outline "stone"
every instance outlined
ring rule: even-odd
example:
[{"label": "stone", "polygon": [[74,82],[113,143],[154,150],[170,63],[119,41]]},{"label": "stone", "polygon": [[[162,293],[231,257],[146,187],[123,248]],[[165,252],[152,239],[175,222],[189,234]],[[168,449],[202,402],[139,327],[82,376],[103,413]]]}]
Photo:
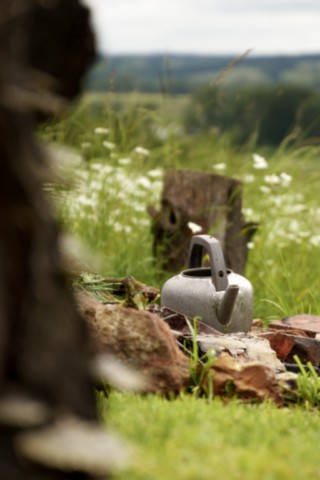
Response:
[{"label": "stone", "polygon": [[298,356],[302,363],[305,364],[309,362],[315,366],[320,366],[320,341],[312,338],[298,337],[294,337],[294,345],[289,355],[285,360],[288,362],[294,361],[294,356]]},{"label": "stone", "polygon": [[269,324],[269,328],[292,329],[297,329],[306,332],[309,336],[314,337],[320,333],[320,316],[316,315],[305,314],[296,315],[287,317],[281,320],[277,320],[273,321]]},{"label": "stone", "polygon": [[204,353],[210,350],[214,351],[217,356],[224,354],[228,354],[240,363],[259,362],[269,366],[273,371],[278,372],[284,371],[285,368],[281,361],[277,358],[275,351],[271,348],[268,340],[249,334],[230,334],[216,337],[211,335],[200,335],[196,337],[200,348],[200,352]]},{"label": "stone", "polygon": [[131,366],[144,375],[146,382],[146,391],[161,393],[179,392],[189,381],[188,359],[180,350],[170,329],[160,317],[147,311],[141,311],[117,305],[104,305],[95,299],[86,295],[79,298],[79,308],[86,319],[92,334],[92,345],[96,354],[106,353],[111,354],[126,365]]},{"label": "stone", "polygon": [[273,331],[267,331],[267,332],[259,334],[259,337],[268,340],[271,348],[275,351],[278,359],[284,362],[292,350],[295,342],[295,338],[293,335],[289,335],[281,332]]},{"label": "stone", "polygon": [[154,304],[147,309],[160,316],[170,328],[173,331],[177,332],[180,336],[187,335],[192,335],[192,329],[190,329],[190,325],[195,330],[197,334],[209,334],[217,336],[222,336],[223,334],[209,325],[208,325],[197,318],[193,319],[189,318],[170,309],[166,307],[161,306]]}]

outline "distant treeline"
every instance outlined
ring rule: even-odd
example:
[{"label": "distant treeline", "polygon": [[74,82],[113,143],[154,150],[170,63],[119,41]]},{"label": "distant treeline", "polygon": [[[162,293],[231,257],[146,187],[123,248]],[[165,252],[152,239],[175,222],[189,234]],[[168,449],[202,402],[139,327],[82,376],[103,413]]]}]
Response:
[{"label": "distant treeline", "polygon": [[132,91],[166,93],[188,93],[193,92],[200,86],[206,84],[222,83],[226,88],[244,85],[269,85],[281,83],[300,85],[316,88],[320,88],[320,55],[281,56],[258,57],[252,56],[247,57],[232,68],[227,68],[236,58],[229,56],[181,55],[117,55],[108,57],[100,56],[88,77],[86,87],[92,91],[109,91],[128,92]]},{"label": "distant treeline", "polygon": [[220,56],[193,56],[181,55],[165,56],[161,55],[100,57],[92,70],[87,82],[87,88],[92,91],[143,92],[170,94],[186,93],[190,94],[189,108],[183,114],[183,125],[189,133],[206,132],[214,131],[219,134],[228,134],[233,144],[244,145],[250,142],[262,145],[277,145],[287,138],[294,140],[320,142],[320,55],[304,56],[260,57],[249,57],[237,62],[234,57]]},{"label": "distant treeline", "polygon": [[227,90],[217,86],[205,86],[197,90],[191,97],[190,104],[184,116],[185,127],[189,133],[206,132],[214,131],[219,134],[227,133],[234,145],[242,145],[252,143],[262,145],[278,145],[286,139],[296,142],[320,143],[320,93],[314,89],[286,84],[280,84],[275,86],[240,87],[233,90]]}]

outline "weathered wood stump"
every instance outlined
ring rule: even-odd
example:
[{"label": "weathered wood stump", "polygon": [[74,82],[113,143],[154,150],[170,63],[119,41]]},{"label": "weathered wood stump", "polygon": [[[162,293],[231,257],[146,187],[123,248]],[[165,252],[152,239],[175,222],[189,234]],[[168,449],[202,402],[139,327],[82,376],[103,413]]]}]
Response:
[{"label": "weathered wood stump", "polygon": [[229,177],[213,174],[189,171],[170,171],[165,174],[160,213],[150,207],[149,212],[153,218],[154,250],[155,257],[159,258],[163,269],[170,271],[178,271],[185,265],[190,241],[193,233],[191,222],[201,227],[201,233],[211,234],[219,240],[223,250],[227,267],[240,274],[244,272],[248,251],[247,245],[257,227],[257,224],[245,223],[242,213],[242,199],[241,182]]}]

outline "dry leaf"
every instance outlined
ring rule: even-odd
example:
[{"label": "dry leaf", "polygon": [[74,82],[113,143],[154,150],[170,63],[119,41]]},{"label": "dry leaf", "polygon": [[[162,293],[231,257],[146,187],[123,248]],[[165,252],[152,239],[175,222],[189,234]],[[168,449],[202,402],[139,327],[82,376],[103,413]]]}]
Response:
[{"label": "dry leaf", "polygon": [[213,374],[206,377],[206,382],[212,381],[213,385],[213,390],[215,394],[224,396],[228,391],[238,396],[243,399],[263,401],[263,400],[270,399],[276,403],[281,405],[282,401],[277,386],[277,380],[274,371],[267,366],[260,362],[251,362],[243,364],[238,362],[227,354],[222,354],[217,360],[211,370]]}]

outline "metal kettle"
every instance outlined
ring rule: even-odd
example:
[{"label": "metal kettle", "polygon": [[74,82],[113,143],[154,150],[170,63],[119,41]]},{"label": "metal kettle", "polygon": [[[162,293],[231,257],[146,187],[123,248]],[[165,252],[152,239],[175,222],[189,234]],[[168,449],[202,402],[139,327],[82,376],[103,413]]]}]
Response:
[{"label": "metal kettle", "polygon": [[[188,268],[164,283],[161,293],[161,305],[189,317],[200,317],[203,322],[224,333],[237,332],[246,332],[250,329],[253,318],[253,288],[250,282],[244,277],[233,272],[226,268],[223,253],[219,241],[214,237],[207,235],[197,235],[192,237],[189,251]],[[205,251],[209,255],[210,267],[202,267],[202,258]]]}]

